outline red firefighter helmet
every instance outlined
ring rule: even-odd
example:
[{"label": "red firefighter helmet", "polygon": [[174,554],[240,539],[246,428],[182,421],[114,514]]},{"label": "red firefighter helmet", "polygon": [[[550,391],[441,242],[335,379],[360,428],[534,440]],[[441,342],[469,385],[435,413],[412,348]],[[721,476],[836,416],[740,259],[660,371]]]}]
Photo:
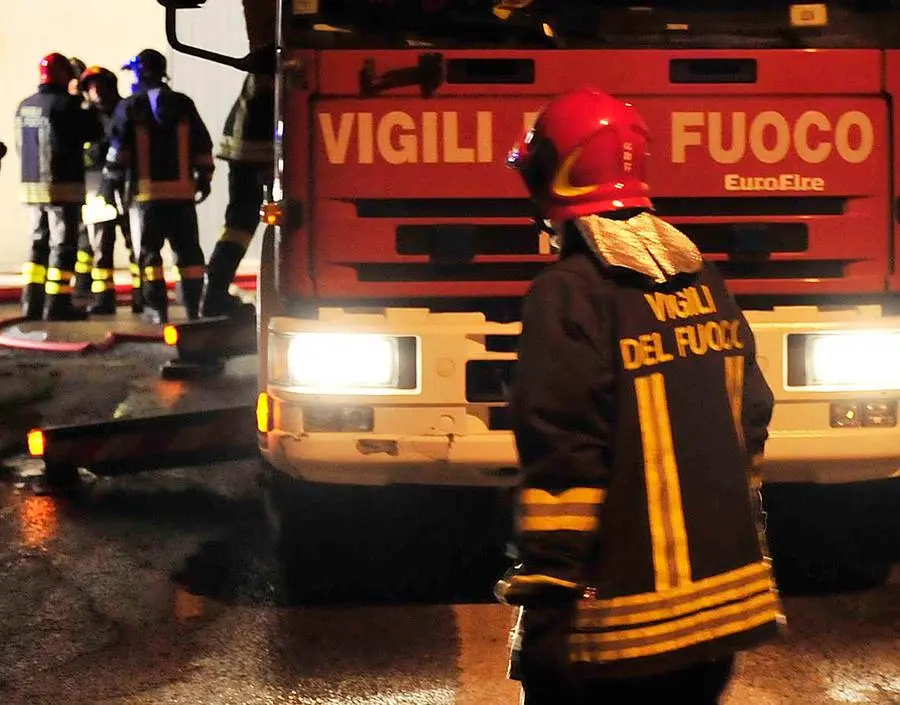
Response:
[{"label": "red firefighter helmet", "polygon": [[583,88],[562,94],[544,106],[533,126],[508,154],[507,164],[519,171],[543,219],[558,221],[570,220],[578,216],[630,208],[652,208],[646,176],[649,141],[646,123],[634,107],[594,88]]},{"label": "red firefighter helmet", "polygon": [[63,87],[67,87],[70,81],[75,77],[73,69],[68,58],[58,52],[54,52],[43,57],[39,64],[40,80],[40,85],[57,85]]}]

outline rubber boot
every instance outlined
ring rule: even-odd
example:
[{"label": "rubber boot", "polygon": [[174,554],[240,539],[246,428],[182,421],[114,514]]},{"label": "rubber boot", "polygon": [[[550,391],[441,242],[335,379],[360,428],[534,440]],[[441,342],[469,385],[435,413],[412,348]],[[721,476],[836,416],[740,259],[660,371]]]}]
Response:
[{"label": "rubber boot", "polygon": [[73,305],[80,306],[85,306],[89,304],[92,299],[91,290],[92,282],[93,252],[79,249],[76,256],[75,273],[73,285],[73,295],[72,293]]},{"label": "rubber boot", "polygon": [[74,278],[73,294],[72,295],[73,301],[80,305],[84,305],[92,300],[91,291],[91,277],[90,273],[85,274],[77,271]]},{"label": "rubber boot", "polygon": [[129,266],[132,281],[131,296],[131,309],[132,313],[139,314],[143,312],[144,308],[144,301],[140,269],[136,263],[131,263]]},{"label": "rubber boot", "polygon": [[102,292],[92,294],[92,303],[88,310],[93,315],[111,315],[116,313],[117,306],[116,293],[114,288],[110,288]]},{"label": "rubber boot", "polygon": [[43,316],[43,312],[45,303],[45,288],[43,283],[29,283],[23,286],[21,299],[23,315],[27,320],[41,320]]},{"label": "rubber boot", "polygon": [[203,279],[199,278],[181,279],[181,286],[182,300],[188,320],[195,320],[200,317],[199,312],[204,285]]},{"label": "rubber boot", "polygon": [[168,296],[165,281],[161,280],[155,280],[151,282],[145,281],[143,284],[144,301],[143,320],[148,323],[157,324],[163,324],[168,323]]},{"label": "rubber boot", "polygon": [[236,311],[242,304],[241,299],[229,293],[229,287],[236,273],[239,264],[245,253],[245,249],[237,243],[228,241],[218,241],[207,265],[205,288],[200,308],[200,316],[205,317],[212,317],[230,315]]},{"label": "rubber boot", "polygon": [[44,313],[44,320],[49,321],[74,321],[85,320],[88,315],[86,310],[74,306],[71,294],[66,293],[64,294],[54,294],[46,295],[46,301]]}]

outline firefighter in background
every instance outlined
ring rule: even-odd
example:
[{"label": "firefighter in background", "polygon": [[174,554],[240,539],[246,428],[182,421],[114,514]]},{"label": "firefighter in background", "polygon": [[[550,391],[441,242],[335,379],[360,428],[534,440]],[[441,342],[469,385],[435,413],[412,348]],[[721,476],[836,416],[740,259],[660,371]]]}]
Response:
[{"label": "firefighter in background", "polygon": [[75,320],[85,318],[85,313],[72,305],[72,284],[82,207],[85,197],[85,173],[83,145],[98,138],[103,129],[92,112],[83,110],[79,99],[69,93],[69,85],[74,76],[69,60],[60,53],[51,53],[40,61],[40,84],[37,92],[19,105],[16,115],[17,146],[21,159],[21,200],[31,207],[33,223],[31,258],[23,267],[24,284],[22,294],[23,313],[28,319]]},{"label": "firefighter in background", "polygon": [[654,215],[646,181],[647,127],[633,106],[587,88],[564,94],[546,104],[529,134],[511,152],[507,162],[520,173],[540,214],[561,237],[561,258],[538,276],[527,294],[510,404],[523,477],[517,508],[516,536],[519,564],[498,583],[497,594],[505,602],[523,606],[517,667],[526,705],[683,702],[701,705],[716,704],[730,677],[735,653],[775,637],[782,615],[770,565],[758,533],[749,469],[762,459],[774,399],[755,361],[754,336],[720,275],[683,233]]},{"label": "firefighter in background", "polygon": [[78,57],[70,57],[69,61],[73,74],[73,79],[69,81],[68,92],[77,97],[81,98],[82,102],[82,107],[89,107],[87,99],[80,87],[79,78],[88,66]]},{"label": "firefighter in background", "polygon": [[229,294],[229,287],[256,231],[265,187],[271,185],[273,170],[274,80],[272,75],[265,73],[250,73],[245,78],[242,89],[225,122],[218,158],[228,162],[228,188],[229,200],[226,208],[224,229],[209,259],[206,276],[206,283],[201,306],[201,315],[205,317],[229,315],[241,304],[240,299]]},{"label": "firefighter in background", "polygon": [[[90,274],[92,303],[89,310],[93,314],[113,314],[116,310],[116,297],[114,277],[114,253],[117,227],[121,230],[128,254],[132,285],[131,294],[131,312],[140,313],[143,309],[140,271],[133,249],[129,221],[126,210],[127,199],[124,189],[120,188],[114,195],[116,200],[109,204],[115,207],[117,215],[116,219],[99,221],[91,226],[91,253],[95,256]],[[117,76],[110,70],[100,66],[91,66],[80,75],[79,89],[86,94],[90,103],[98,112],[104,128],[104,137],[90,144],[86,152],[88,195],[89,201],[92,195],[91,184],[96,183],[97,194],[102,180],[102,172],[108,148],[114,110],[122,99],[119,93]]]},{"label": "firefighter in background", "polygon": [[143,278],[144,318],[150,323],[168,322],[168,300],[161,250],[167,238],[172,248],[181,281],[183,302],[189,320],[198,318],[204,279],[204,256],[199,241],[196,204],[208,197],[214,168],[211,137],[192,100],[182,93],[172,90],[166,82],[166,59],[159,51],[145,48],[122,68],[134,73],[133,94],[119,102],[113,117],[101,195],[110,203],[126,181],[138,224],[133,243],[139,254],[139,264]]},{"label": "firefighter in background", "polygon": [[[91,281],[91,271],[94,255],[90,239],[90,235],[87,225],[82,221],[79,225],[79,233],[76,256],[73,301],[80,307],[84,306],[90,301]],[[69,82],[68,89],[69,93],[81,99],[81,107],[86,110],[93,109],[86,95],[80,86],[79,78],[86,69],[86,64],[79,57],[70,57],[69,62],[72,68],[74,78]]]},{"label": "firefighter in background", "polygon": [[263,199],[265,186],[271,183],[273,170],[274,94],[276,3],[242,0],[249,50],[260,59],[258,66],[246,76],[240,93],[230,111],[224,127],[218,157],[229,164],[229,200],[226,208],[223,231],[209,259],[201,312],[204,317],[226,315],[233,312],[240,304],[240,299],[229,294],[229,287],[259,224],[259,209]]}]

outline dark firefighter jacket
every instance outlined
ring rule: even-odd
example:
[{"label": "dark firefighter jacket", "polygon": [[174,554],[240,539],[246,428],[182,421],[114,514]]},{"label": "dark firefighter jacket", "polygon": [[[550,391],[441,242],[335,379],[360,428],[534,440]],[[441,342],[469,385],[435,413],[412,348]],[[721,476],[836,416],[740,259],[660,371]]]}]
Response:
[{"label": "dark firefighter jacket", "polygon": [[225,121],[218,157],[225,160],[272,166],[273,160],[274,118],[274,93],[273,80],[270,76],[250,73],[246,76],[239,96],[233,105]]},{"label": "dark firefighter jacket", "polygon": [[591,677],[655,674],[750,647],[776,633],[781,610],[768,559],[764,559],[751,506],[747,472],[751,458],[763,451],[774,398],[755,363],[754,336],[716,269],[705,263],[697,274],[682,274],[662,285],[634,272],[603,267],[588,253],[579,251],[551,266],[535,280],[525,305],[518,363],[511,404],[523,478],[516,525],[522,569],[512,577],[509,602],[525,604],[527,618],[533,596],[554,592],[572,605],[565,625],[568,662]]},{"label": "dark firefighter jacket", "polygon": [[21,175],[20,200],[25,203],[42,204],[83,203],[85,196],[84,144],[98,138],[102,133],[102,128],[93,111],[82,109],[80,99],[67,93],[66,88],[50,85],[41,85],[38,92],[20,103],[15,117],[17,146],[21,159]]},{"label": "dark firefighter jacket", "polygon": [[95,113],[103,128],[103,133],[95,140],[88,145],[85,154],[85,162],[87,170],[102,170],[109,149],[113,123],[113,116],[115,111],[115,107],[122,99],[117,99],[111,111],[107,113],[98,108],[94,108]]},{"label": "dark firefighter jacket", "polygon": [[137,203],[153,201],[193,200],[197,189],[197,179],[209,181],[214,169],[211,137],[192,99],[163,85],[159,92],[155,112],[149,94],[143,90],[121,100],[113,115],[109,150],[104,171],[105,177],[115,181],[130,180],[129,186],[130,198]]}]

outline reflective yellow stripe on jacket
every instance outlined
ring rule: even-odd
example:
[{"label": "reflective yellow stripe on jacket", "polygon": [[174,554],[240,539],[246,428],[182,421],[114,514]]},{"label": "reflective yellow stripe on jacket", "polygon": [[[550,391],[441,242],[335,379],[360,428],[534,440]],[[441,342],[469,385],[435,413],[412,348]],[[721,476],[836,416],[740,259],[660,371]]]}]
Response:
[{"label": "reflective yellow stripe on jacket", "polygon": [[605,490],[597,488],[573,488],[556,494],[540,489],[526,489],[521,492],[518,526],[520,532],[570,531],[595,532],[599,526],[599,509],[606,496]]},{"label": "reflective yellow stripe on jacket", "polygon": [[[764,560],[698,580],[693,578],[675,453],[663,374],[657,373],[634,380],[640,425],[655,587],[652,592],[607,598],[580,600],[574,633],[570,640],[570,657],[575,661],[596,663],[656,655],[748,630],[776,620],[780,617],[780,606],[769,561]],[[740,426],[740,402],[735,400],[742,394],[743,357],[733,357],[734,362],[726,361],[726,385],[736,425]]]},{"label": "reflective yellow stripe on jacket", "polygon": [[86,192],[84,183],[72,182],[45,183],[39,182],[25,182],[20,185],[20,200],[24,203],[42,204],[63,203],[84,203]]},{"label": "reflective yellow stripe on jacket", "polygon": [[644,458],[644,468],[656,589],[665,590],[691,581],[691,569],[680,487],[679,473],[675,456],[663,375],[658,373],[635,379],[635,384]]},{"label": "reflective yellow stripe on jacket", "polygon": [[178,178],[173,180],[153,180],[150,168],[150,136],[146,127],[137,127],[135,131],[135,141],[137,160],[137,188],[134,199],[138,202],[177,200],[193,200],[196,190],[196,186],[191,169],[189,149],[190,145],[189,127],[185,122],[177,125],[178,151]]},{"label": "reflective yellow stripe on jacket", "polygon": [[[685,586],[663,595],[655,594],[629,597],[654,598],[656,602],[625,604],[626,598],[607,600],[585,600],[580,603],[576,631],[570,638],[570,656],[574,661],[599,662],[655,655],[744,631],[779,619],[780,607],[767,562],[761,562]],[[624,624],[633,625],[626,628],[614,628]]]},{"label": "reflective yellow stripe on jacket", "polygon": [[219,144],[219,151],[217,156],[222,159],[228,159],[263,164],[268,164],[272,162],[274,153],[273,141],[251,140],[228,136],[223,136]]},{"label": "reflective yellow stripe on jacket", "polygon": [[[573,532],[579,535],[592,534],[599,529],[601,508],[606,496],[606,490],[594,487],[576,487],[558,493],[536,488],[529,488],[522,490],[519,500],[519,508],[517,518],[517,529],[520,534],[554,534],[560,532]],[[515,591],[530,586],[549,585],[574,589],[578,587],[578,583],[568,579],[540,573],[526,573],[513,576],[510,581]]]},{"label": "reflective yellow stripe on jacket", "polygon": [[729,356],[724,358],[726,387],[736,432],[742,448],[745,444],[742,415],[744,372],[744,356]]}]

